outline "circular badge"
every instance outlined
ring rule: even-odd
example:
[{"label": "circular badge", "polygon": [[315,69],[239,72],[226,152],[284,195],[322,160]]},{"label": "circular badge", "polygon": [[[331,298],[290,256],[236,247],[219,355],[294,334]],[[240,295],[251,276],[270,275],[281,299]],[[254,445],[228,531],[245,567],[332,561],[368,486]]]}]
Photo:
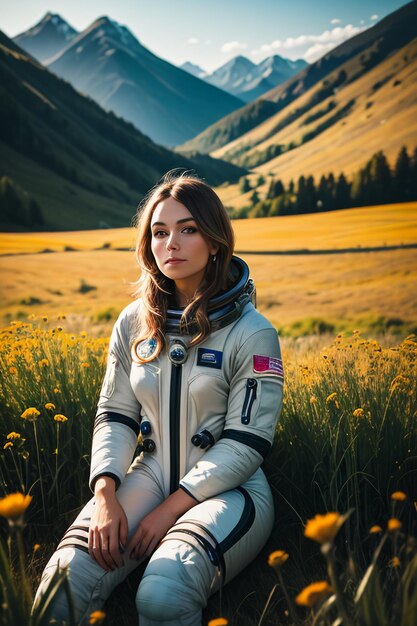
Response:
[{"label": "circular badge", "polygon": [[187,357],[187,350],[185,345],[180,341],[176,339],[170,347],[168,352],[169,360],[176,365],[182,365],[186,361]]},{"label": "circular badge", "polygon": [[137,347],[137,353],[139,357],[143,359],[147,359],[152,356],[155,351],[157,347],[157,343],[156,339],[152,338],[142,341]]}]

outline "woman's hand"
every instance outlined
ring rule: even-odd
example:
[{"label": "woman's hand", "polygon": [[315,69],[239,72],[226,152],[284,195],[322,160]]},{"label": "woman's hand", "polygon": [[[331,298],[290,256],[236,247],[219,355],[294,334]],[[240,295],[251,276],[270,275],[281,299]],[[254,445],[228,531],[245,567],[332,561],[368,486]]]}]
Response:
[{"label": "woman's hand", "polygon": [[90,554],[105,571],[113,570],[124,565],[123,559],[120,548],[125,546],[127,541],[128,524],[126,515],[115,494],[115,485],[114,480],[105,476],[98,479],[95,486],[95,503],[90,524],[88,548]]},{"label": "woman's hand", "polygon": [[167,532],[175,523],[180,516],[198,503],[195,499],[185,493],[182,489],[179,489],[172,494],[153,511],[143,518],[132,537],[127,548],[127,554],[133,559],[147,558],[151,555]]}]

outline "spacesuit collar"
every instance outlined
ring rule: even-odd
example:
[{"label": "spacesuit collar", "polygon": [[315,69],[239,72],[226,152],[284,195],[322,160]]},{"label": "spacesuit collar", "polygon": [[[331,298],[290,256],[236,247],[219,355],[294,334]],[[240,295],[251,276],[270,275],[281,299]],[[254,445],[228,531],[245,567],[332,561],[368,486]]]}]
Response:
[{"label": "spacesuit collar", "polygon": [[[208,317],[212,332],[228,325],[240,317],[243,308],[250,300],[256,307],[256,292],[253,280],[249,278],[249,269],[247,264],[240,258],[236,256],[232,256],[231,265],[230,269],[232,274],[233,284],[228,288],[217,293],[214,297],[209,300],[208,309]],[[170,334],[181,334],[180,329],[180,320],[184,309],[179,307],[169,306],[167,313],[166,332]],[[191,319],[188,325],[188,334],[193,334],[199,330]]]}]

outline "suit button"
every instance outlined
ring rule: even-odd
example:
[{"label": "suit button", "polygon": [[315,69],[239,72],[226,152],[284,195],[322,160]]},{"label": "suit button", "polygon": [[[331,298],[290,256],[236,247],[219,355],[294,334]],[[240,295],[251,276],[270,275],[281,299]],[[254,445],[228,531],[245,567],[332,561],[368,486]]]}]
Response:
[{"label": "suit button", "polygon": [[150,439],[145,439],[143,442],[143,450],[146,452],[151,453],[155,451],[156,447],[156,446],[154,441]]},{"label": "suit button", "polygon": [[147,435],[151,433],[151,425],[149,421],[143,421],[140,426],[140,430],[142,435]]}]

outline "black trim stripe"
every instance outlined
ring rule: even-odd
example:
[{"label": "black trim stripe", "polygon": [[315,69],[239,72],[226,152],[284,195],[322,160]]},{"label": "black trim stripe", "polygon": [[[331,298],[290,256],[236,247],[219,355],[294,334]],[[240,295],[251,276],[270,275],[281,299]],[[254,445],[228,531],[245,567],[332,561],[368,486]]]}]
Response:
[{"label": "black trim stripe", "polygon": [[227,429],[222,432],[221,438],[230,439],[246,445],[252,448],[258,452],[265,459],[271,447],[270,442],[264,438],[259,436],[252,433],[247,433],[239,430],[231,429]]},{"label": "black trim stripe", "polygon": [[254,503],[247,490],[242,487],[237,487],[235,490],[241,492],[245,500],[244,507],[239,521],[232,531],[219,544],[220,549],[223,554],[232,548],[249,530],[253,524],[256,512]]},{"label": "black trim stripe", "polygon": [[182,365],[176,365],[172,364],[171,370],[170,393],[170,409],[169,407],[170,421],[170,495],[178,489],[180,475],[179,477],[180,452],[179,448],[180,428],[180,413],[181,393]]},{"label": "black trim stripe", "polygon": [[214,566],[219,567],[220,565],[220,556],[217,550],[210,543],[206,538],[196,532],[189,529],[180,528],[178,529],[174,528],[167,532],[167,537],[171,534],[184,534],[188,535],[193,536],[202,547],[206,553],[210,561]]},{"label": "black trim stripe", "polygon": [[111,412],[106,412],[98,415],[95,419],[94,427],[94,431],[100,426],[106,423],[112,422],[121,423],[127,426],[133,430],[138,437],[140,431],[140,427],[138,423],[132,418],[119,413]]},{"label": "black trim stripe", "polygon": [[200,503],[200,501],[182,485],[180,483],[179,488],[180,488],[191,497],[198,503]]},{"label": "black trim stripe", "polygon": [[115,482],[116,486],[116,490],[118,489],[121,483],[121,481],[118,476],[110,472],[102,472],[93,478],[91,482],[91,489],[94,494],[94,492],[95,484],[98,478],[105,476],[111,477]]},{"label": "black trim stripe", "polygon": [[[221,586],[226,577],[226,567],[222,551],[219,543],[211,531],[210,531],[202,524],[196,521],[192,520],[184,520],[184,522],[181,522],[173,526],[171,529],[172,532],[178,532],[182,529],[176,529],[176,525],[181,525],[181,523],[194,526],[200,529],[212,539],[214,545],[214,549],[218,557],[219,561],[218,567],[222,578]],[[195,535],[201,537],[197,532]],[[204,537],[201,538],[205,539]]]}]

